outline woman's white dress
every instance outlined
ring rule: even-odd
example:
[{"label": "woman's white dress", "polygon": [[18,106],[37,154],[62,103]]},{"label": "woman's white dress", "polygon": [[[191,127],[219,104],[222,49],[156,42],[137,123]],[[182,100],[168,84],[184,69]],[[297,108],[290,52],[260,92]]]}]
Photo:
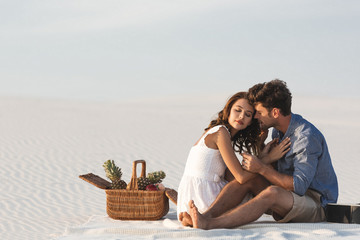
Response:
[{"label": "woman's white dress", "polygon": [[227,182],[224,178],[226,168],[226,164],[224,162],[219,150],[207,147],[205,143],[205,139],[207,135],[217,132],[222,126],[228,130],[224,125],[219,125],[210,129],[204,134],[196,145],[192,147],[188,156],[183,176],[180,182],[178,190],[177,207],[177,216],[181,212],[188,212],[188,204],[190,200],[193,200],[200,213],[202,213],[208,209]]}]

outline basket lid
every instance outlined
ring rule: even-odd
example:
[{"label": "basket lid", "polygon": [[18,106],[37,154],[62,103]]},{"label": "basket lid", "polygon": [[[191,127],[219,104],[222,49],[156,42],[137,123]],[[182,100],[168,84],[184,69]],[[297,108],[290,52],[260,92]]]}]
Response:
[{"label": "basket lid", "polygon": [[108,181],[92,173],[88,173],[88,174],[81,175],[78,177],[101,189],[110,189],[111,187],[111,183]]}]

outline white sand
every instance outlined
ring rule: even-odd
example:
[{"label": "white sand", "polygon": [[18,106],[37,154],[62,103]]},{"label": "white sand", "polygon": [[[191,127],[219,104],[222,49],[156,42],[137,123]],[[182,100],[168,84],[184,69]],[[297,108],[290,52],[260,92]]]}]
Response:
[{"label": "white sand", "polygon": [[[181,227],[176,219],[175,206],[170,202],[170,213],[159,221],[134,222],[113,220],[107,217],[105,207],[105,192],[78,178],[78,175],[90,172],[105,177],[101,164],[108,159],[114,159],[123,170],[123,179],[129,182],[133,160],[142,159],[147,160],[147,171],[164,170],[167,174],[164,184],[168,187],[177,188],[185,165],[185,161],[189,150],[213,116],[222,106],[228,96],[193,97],[141,100],[134,102],[94,102],[0,97],[0,157],[1,161],[0,176],[0,239],[147,239],[162,239],[190,237],[194,239],[210,238],[223,239],[330,239],[360,239],[360,225],[327,223],[309,224],[275,224],[270,217],[264,216],[257,222],[235,229],[228,230],[222,229],[207,231]],[[360,99],[342,99],[322,97],[302,97],[294,96],[293,111],[301,114],[316,125],[326,137],[340,185],[339,203],[360,203],[360,182],[358,177],[360,170],[360,150],[358,137],[360,130]]]}]

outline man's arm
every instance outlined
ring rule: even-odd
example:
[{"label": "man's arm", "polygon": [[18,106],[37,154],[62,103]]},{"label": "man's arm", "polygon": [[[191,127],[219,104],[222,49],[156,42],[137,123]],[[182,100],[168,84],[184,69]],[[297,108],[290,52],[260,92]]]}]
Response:
[{"label": "man's arm", "polygon": [[267,164],[264,163],[257,158],[257,157],[247,153],[243,153],[242,155],[244,159],[243,160],[243,167],[244,169],[254,173],[257,173],[261,175],[267,179],[270,183],[283,188],[290,191],[294,191],[294,184],[293,186],[294,181],[293,176],[291,176],[284,174],[280,173],[274,169],[271,165]]},{"label": "man's arm", "polygon": [[314,178],[316,171],[319,157],[321,153],[321,143],[317,137],[313,133],[312,135],[303,137],[298,139],[292,146],[292,156],[291,156],[293,163],[294,170],[292,176],[280,173],[273,169],[268,169],[272,167],[261,162],[257,157],[247,154],[243,154],[245,162],[245,169],[251,172],[258,173],[265,177],[269,181],[273,184],[294,192],[301,196],[305,194]]},{"label": "man's arm", "polygon": [[294,179],[294,192],[301,196],[305,194],[314,178],[316,173],[319,158],[322,153],[322,148],[321,143],[314,133],[309,136],[300,138],[297,142],[297,144],[293,146],[296,153],[293,158],[294,160],[294,171],[293,175]]}]

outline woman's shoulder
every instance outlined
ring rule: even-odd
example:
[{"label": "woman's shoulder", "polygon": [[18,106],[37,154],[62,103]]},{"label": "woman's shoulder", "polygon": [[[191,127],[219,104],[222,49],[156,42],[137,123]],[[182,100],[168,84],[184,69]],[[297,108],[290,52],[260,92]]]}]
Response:
[{"label": "woman's shoulder", "polygon": [[224,125],[217,125],[209,129],[207,134],[218,133],[222,134],[221,135],[225,134],[225,136],[230,136],[230,132],[228,128]]}]

